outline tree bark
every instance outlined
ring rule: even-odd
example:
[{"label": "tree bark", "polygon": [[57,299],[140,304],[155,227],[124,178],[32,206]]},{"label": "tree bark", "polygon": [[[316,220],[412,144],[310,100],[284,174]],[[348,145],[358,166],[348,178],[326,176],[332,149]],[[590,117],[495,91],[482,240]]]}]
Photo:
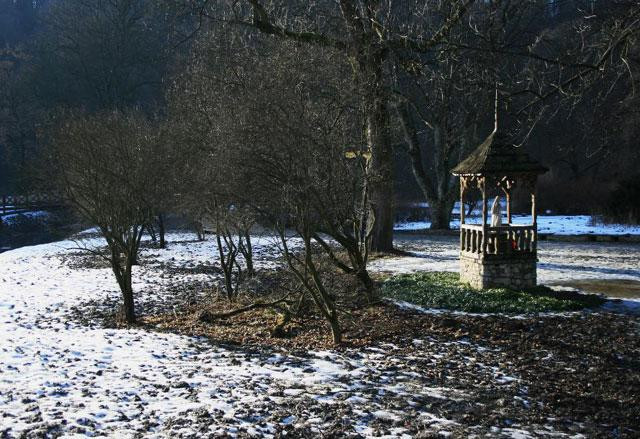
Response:
[{"label": "tree bark", "polygon": [[160,248],[166,248],[165,231],[164,215],[162,214],[158,214],[157,216],[158,230],[159,240],[159,244]]},{"label": "tree bark", "polygon": [[365,267],[365,269],[360,269],[357,273],[357,277],[362,283],[365,289],[366,296],[369,306],[375,302],[374,285],[373,281],[370,276],[368,272]]},{"label": "tree bark", "polygon": [[123,316],[125,321],[129,324],[134,324],[136,321],[134,299],[132,285],[132,269],[131,263],[127,261],[123,270],[122,271],[122,280],[123,310]]},{"label": "tree bark", "polygon": [[430,229],[435,230],[450,230],[450,225],[452,213],[452,207],[453,203],[446,199],[444,200],[434,200],[429,203],[431,223]]},{"label": "tree bark", "polygon": [[330,324],[332,336],[332,340],[335,345],[341,344],[342,340],[342,332],[337,315],[334,310],[331,314],[328,320]]},{"label": "tree bark", "polygon": [[136,320],[134,305],[133,291],[123,292],[123,314],[125,321],[129,324],[135,324]]},{"label": "tree bark", "polygon": [[254,266],[253,261],[253,249],[252,245],[250,231],[246,230],[239,234],[239,250],[242,254],[245,260],[246,268],[247,275],[251,277],[255,274]]},{"label": "tree bark", "polygon": [[366,110],[366,133],[367,145],[372,154],[369,166],[370,198],[374,213],[374,225],[372,235],[371,250],[385,252],[393,250],[394,202],[394,159],[389,130],[389,122],[390,118],[385,91],[382,87],[382,59],[378,55],[362,62],[368,64],[373,73],[365,76],[365,90],[363,90]]}]

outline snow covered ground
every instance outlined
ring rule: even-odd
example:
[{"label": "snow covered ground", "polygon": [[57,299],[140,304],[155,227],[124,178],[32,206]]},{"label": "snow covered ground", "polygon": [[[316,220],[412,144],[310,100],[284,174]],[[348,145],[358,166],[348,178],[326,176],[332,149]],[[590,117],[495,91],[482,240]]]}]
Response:
[{"label": "snow covered ground", "polygon": [[[629,243],[604,243],[588,242],[568,243],[548,241],[539,241],[538,246],[538,283],[549,284],[571,280],[598,279],[626,279],[640,281],[640,245]],[[385,271],[397,273],[406,273],[424,270],[431,271],[446,271],[457,272],[459,268],[459,238],[454,236],[430,236],[428,239],[407,235],[396,237],[395,242],[398,247],[410,252],[413,256],[387,257],[372,261],[369,266],[372,271]]]},{"label": "snow covered ground", "polygon": [[[492,350],[467,342],[441,344],[426,337],[415,341],[417,351],[407,353],[391,344],[357,351],[302,352],[294,354],[220,346],[203,339],[137,329],[108,329],[95,325],[87,327],[70,317],[88,301],[118,301],[116,284],[107,266],[80,268],[74,265],[75,242],[66,241],[14,250],[0,256],[0,437],[94,436],[137,437],[206,437],[223,434],[275,435],[282,431],[297,431],[298,436],[311,437],[327,432],[395,437],[408,436],[406,421],[432,433],[453,431],[459,423],[446,417],[446,408],[456,404],[474,404],[472,396],[458,389],[480,380],[495,391],[517,392],[518,379],[505,370],[487,366]],[[146,311],[175,305],[170,288],[174,282],[193,283],[210,281],[212,276],[199,268],[211,261],[215,248],[212,240],[199,244],[186,235],[169,235],[170,250],[144,249],[134,276],[139,305]],[[457,358],[464,375],[452,381],[422,373]],[[269,239],[263,238],[255,243],[260,265],[275,264]]]},{"label": "snow covered ground", "polygon": [[[591,216],[583,215],[570,216],[550,215],[540,215],[538,218],[538,232],[542,233],[562,235],[579,235],[583,234],[606,235],[623,235],[627,234],[640,235],[640,226],[634,226],[614,224],[594,224]],[[406,222],[396,224],[395,230],[418,230],[430,228],[431,223],[427,221],[419,221],[417,222]],[[530,224],[531,220],[530,216],[516,216],[512,216],[513,224]],[[450,224],[451,228],[459,229],[460,225],[459,220],[453,220]],[[480,223],[481,219],[477,217],[468,218],[467,223]],[[502,222],[506,223],[506,217],[504,217]]]},{"label": "snow covered ground", "polygon": [[[414,349],[387,344],[356,350],[289,353],[267,348],[245,348],[219,345],[204,339],[138,329],[108,329],[95,324],[87,327],[73,317],[89,302],[118,303],[117,287],[109,268],[98,264],[89,268],[77,265],[77,242],[67,241],[18,249],[0,255],[0,437],[90,436],[131,437],[212,437],[218,435],[235,435],[313,437],[323,434],[395,437],[409,437],[417,431],[444,435],[472,431],[506,437],[532,437],[559,433],[550,425],[521,425],[510,421],[509,425],[464,426],[451,414],[487,410],[486,394],[528,405],[526,390],[510,363],[499,361],[502,351],[462,340],[444,343],[426,336],[408,342]],[[211,261],[215,252],[214,241],[194,242],[191,235],[171,234],[169,250],[144,249],[134,275],[139,309],[146,313],[166,311],[179,304],[172,287],[178,284],[200,285],[211,282]],[[540,278],[544,282],[571,277],[619,277],[639,280],[638,246],[542,243],[540,254]],[[438,238],[428,243],[412,238],[401,242],[402,247],[415,252],[416,258],[385,258],[373,262],[374,270],[457,270],[457,239]],[[271,239],[262,237],[255,242],[258,263],[267,267],[277,263]],[[95,237],[83,243],[88,246],[101,244]]]}]

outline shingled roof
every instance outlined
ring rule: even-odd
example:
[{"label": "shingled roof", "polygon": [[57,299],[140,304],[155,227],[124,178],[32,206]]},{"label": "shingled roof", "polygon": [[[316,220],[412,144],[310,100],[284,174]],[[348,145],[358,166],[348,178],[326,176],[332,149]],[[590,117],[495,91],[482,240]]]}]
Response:
[{"label": "shingled roof", "polygon": [[519,147],[514,146],[503,133],[494,131],[483,143],[464,160],[451,171],[455,175],[519,174],[527,173],[534,174],[542,174],[548,171],[548,169],[532,158]]}]

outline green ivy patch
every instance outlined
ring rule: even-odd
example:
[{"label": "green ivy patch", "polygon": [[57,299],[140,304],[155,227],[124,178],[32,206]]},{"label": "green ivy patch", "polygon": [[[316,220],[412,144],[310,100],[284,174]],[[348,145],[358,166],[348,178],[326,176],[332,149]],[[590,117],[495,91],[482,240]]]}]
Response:
[{"label": "green ivy patch", "polygon": [[556,311],[572,311],[592,307],[600,306],[605,300],[599,296],[568,292],[555,291],[547,287],[541,286],[526,290],[513,290],[505,288],[498,288],[479,290],[460,282],[459,274],[447,272],[422,272],[418,273],[397,275],[385,280],[382,285],[382,295],[387,298],[405,301],[427,308],[437,308],[470,312],[493,313],[530,313]]}]

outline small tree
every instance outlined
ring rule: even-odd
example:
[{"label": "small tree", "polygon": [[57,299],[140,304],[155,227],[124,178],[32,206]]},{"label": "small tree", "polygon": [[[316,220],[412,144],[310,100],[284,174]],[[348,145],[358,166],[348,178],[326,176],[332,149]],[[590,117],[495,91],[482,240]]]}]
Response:
[{"label": "small tree", "polygon": [[[206,186],[197,185],[195,200],[225,200],[224,205],[253,209],[263,225],[272,225],[281,237],[282,252],[289,268],[302,284],[302,294],[312,298],[317,308],[330,324],[334,341],[341,341],[338,298],[325,281],[335,275],[322,261],[328,259],[338,267],[362,280],[369,302],[373,301],[373,284],[366,269],[373,221],[368,194],[368,159],[371,155],[362,133],[363,115],[360,101],[353,89],[348,61],[340,52],[291,43],[282,46],[258,34],[230,38],[220,28],[221,35],[210,34],[198,43],[193,66],[179,81],[170,99],[172,116],[181,124],[185,144],[194,146],[192,155],[204,168],[194,165],[196,175],[205,175]],[[290,247],[291,231],[303,246]],[[233,250],[233,246],[227,246],[219,233],[222,247]],[[244,239],[244,244],[247,249],[251,240]],[[238,38],[247,38],[251,45]]]},{"label": "small tree", "polygon": [[[227,297],[230,301],[236,298],[238,287],[245,278],[254,275],[253,258],[253,253],[250,234],[253,223],[253,216],[245,209],[239,209],[234,205],[227,203],[214,203],[210,211],[210,216],[212,217],[218,251],[218,260],[223,272],[224,289]],[[238,261],[239,256],[243,257],[245,264],[244,268]]]},{"label": "small tree", "polygon": [[[367,300],[370,304],[374,299],[373,283],[366,268],[371,231],[362,229],[372,221],[365,217],[370,210],[364,189],[358,187],[363,180],[357,165],[347,160],[343,147],[330,142],[318,143],[310,147],[295,147],[294,143],[287,145],[287,153],[294,160],[282,164],[281,172],[275,175],[287,175],[286,179],[272,181],[273,187],[281,187],[272,196],[275,204],[269,211],[277,213],[273,222],[280,238],[283,256],[290,270],[300,282],[304,290],[313,300],[320,313],[330,325],[333,342],[337,344],[342,341],[342,328],[339,318],[339,296],[327,287],[327,277],[333,276],[332,272],[323,267],[322,255],[328,256],[333,265],[346,273],[356,276],[363,283]],[[302,250],[290,249],[286,232],[287,226],[296,232],[294,236],[302,241]],[[338,249],[348,254],[346,259],[337,254]],[[272,169],[268,169],[265,175],[274,174]]]},{"label": "small tree", "polygon": [[153,173],[148,168],[157,140],[149,122],[142,116],[134,114],[103,113],[92,116],[77,114],[68,114],[54,131],[49,151],[55,178],[67,199],[84,219],[97,226],[108,245],[108,255],[91,250],[107,260],[113,271],[123,296],[123,317],[127,323],[134,323],[136,319],[132,281],[132,266],[136,262],[144,227],[151,219],[154,213],[153,206],[149,201],[149,190],[156,187]]},{"label": "small tree", "polygon": [[145,197],[152,206],[153,215],[147,227],[155,243],[157,238],[157,243],[160,248],[166,248],[166,215],[175,209],[179,195],[185,188],[182,176],[184,172],[185,158],[179,142],[171,132],[173,127],[165,121],[153,123],[149,128],[154,130],[153,134],[147,138],[150,143],[151,153],[147,163],[146,170],[153,183],[145,189]]},{"label": "small tree", "polygon": [[[234,80],[243,84],[238,114],[234,118],[241,129],[229,127],[240,140],[230,156],[234,172],[254,177],[244,186],[249,202],[262,214],[263,220],[275,228],[280,238],[282,253],[289,269],[299,281],[305,294],[312,298],[319,312],[329,324],[334,343],[341,343],[343,331],[339,320],[340,298],[336,291],[331,291],[327,280],[335,274],[322,262],[326,257],[340,269],[359,278],[364,283],[367,300],[373,302],[373,285],[366,268],[373,220],[367,190],[367,159],[369,153],[359,131],[362,122],[359,101],[353,100],[344,58],[335,52],[315,50],[313,58],[308,58],[307,48],[292,43],[284,48],[273,48],[256,73],[244,69],[246,76]],[[290,247],[291,231],[303,249]],[[254,160],[245,160],[249,153]],[[322,75],[310,73],[321,71]]]}]

